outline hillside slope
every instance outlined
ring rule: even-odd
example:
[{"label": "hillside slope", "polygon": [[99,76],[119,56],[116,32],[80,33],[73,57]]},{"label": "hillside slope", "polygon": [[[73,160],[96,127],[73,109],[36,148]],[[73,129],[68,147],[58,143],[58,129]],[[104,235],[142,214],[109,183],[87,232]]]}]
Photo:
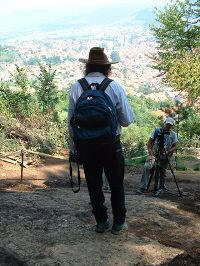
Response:
[{"label": "hillside slope", "polygon": [[[182,199],[168,194],[163,195],[161,199],[154,198],[150,196],[137,195],[136,191],[140,176],[139,174],[127,173],[125,180],[127,209],[127,219],[129,226],[129,232],[121,236],[113,236],[110,231],[103,234],[94,233],[95,222],[92,216],[87,190],[84,180],[80,193],[74,194],[69,187],[69,180],[66,174],[66,162],[57,160],[53,165],[51,160],[42,167],[26,169],[23,184],[19,184],[19,167],[9,168],[7,164],[1,165],[0,194],[1,198],[0,213],[0,231],[1,235],[0,250],[0,265],[83,265],[199,265],[200,260],[200,233],[199,206],[200,202],[199,191],[199,174],[177,172],[178,181],[185,195]],[[110,194],[105,192],[106,204],[109,209],[110,222],[112,222],[111,216]],[[168,173],[167,185],[174,189],[174,184]]]}]

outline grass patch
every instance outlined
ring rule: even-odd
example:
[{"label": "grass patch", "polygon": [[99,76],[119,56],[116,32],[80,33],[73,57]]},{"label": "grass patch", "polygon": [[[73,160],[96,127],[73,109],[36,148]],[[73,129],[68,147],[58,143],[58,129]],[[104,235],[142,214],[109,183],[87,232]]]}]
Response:
[{"label": "grass patch", "polygon": [[126,158],[125,161],[125,165],[128,166],[133,167],[137,167],[141,166],[145,163],[146,159],[146,155],[145,157],[137,159],[130,159]]},{"label": "grass patch", "polygon": [[194,161],[195,157],[194,155],[187,155],[179,157],[179,161],[181,159],[182,160],[190,162],[190,161]]},{"label": "grass patch", "polygon": [[186,165],[184,163],[178,162],[177,167],[176,165],[176,170],[181,171],[187,171],[188,169]]},{"label": "grass patch", "polygon": [[13,152],[19,150],[21,146],[19,142],[17,140],[8,138],[7,137],[4,133],[5,132],[0,132],[0,152]]},{"label": "grass patch", "polygon": [[196,164],[195,166],[194,164],[193,170],[196,171],[200,171],[200,164]]}]

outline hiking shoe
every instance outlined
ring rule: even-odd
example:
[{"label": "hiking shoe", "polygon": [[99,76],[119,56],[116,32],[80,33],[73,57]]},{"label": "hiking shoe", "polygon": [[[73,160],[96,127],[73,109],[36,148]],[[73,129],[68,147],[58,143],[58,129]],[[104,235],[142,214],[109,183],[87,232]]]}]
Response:
[{"label": "hiking shoe", "polygon": [[99,233],[104,233],[109,227],[109,222],[107,221],[103,221],[105,222],[101,222],[97,223],[96,228],[96,232]]},{"label": "hiking shoe", "polygon": [[141,194],[146,193],[147,193],[147,190],[144,188],[139,188],[137,191],[137,193]]},{"label": "hiking shoe", "polygon": [[126,222],[122,224],[113,224],[112,228],[111,233],[117,235],[121,234],[126,231],[128,230],[128,226]]}]

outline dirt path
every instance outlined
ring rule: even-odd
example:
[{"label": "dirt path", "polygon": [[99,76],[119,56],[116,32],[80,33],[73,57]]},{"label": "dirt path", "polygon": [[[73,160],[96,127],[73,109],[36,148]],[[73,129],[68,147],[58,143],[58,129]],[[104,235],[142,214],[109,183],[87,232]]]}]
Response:
[{"label": "dirt path", "polygon": [[[183,199],[169,194],[165,194],[159,199],[151,197],[151,193],[145,196],[136,194],[140,174],[127,170],[125,182],[126,191],[127,215],[129,230],[127,234],[120,236],[115,236],[108,232],[102,235],[94,232],[95,221],[92,216],[87,189],[83,180],[81,192],[77,194],[72,193],[69,187],[69,179],[67,175],[67,162],[59,160],[48,159],[45,164],[39,167],[25,169],[23,184],[19,184],[20,176],[20,171],[19,167],[1,163],[0,168],[0,195],[1,199],[0,210],[0,232],[1,236],[0,247],[0,265],[46,265],[50,266],[57,265],[200,265],[200,173],[177,172],[176,175],[184,195]],[[167,184],[175,193],[175,187],[171,175],[168,173]],[[112,225],[112,219],[109,193],[105,193],[106,201],[110,214],[110,221]]]}]

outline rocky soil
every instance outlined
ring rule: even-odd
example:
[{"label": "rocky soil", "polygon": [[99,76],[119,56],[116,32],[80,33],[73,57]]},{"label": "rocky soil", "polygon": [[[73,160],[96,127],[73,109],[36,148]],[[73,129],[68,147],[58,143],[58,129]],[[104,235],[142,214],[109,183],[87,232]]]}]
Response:
[{"label": "rocky soil", "polygon": [[[20,181],[20,168],[11,164],[1,163],[0,168],[0,234],[1,238],[0,245],[0,266],[9,265],[49,266],[58,265],[187,265],[200,265],[200,172],[175,172],[183,194],[183,198],[166,193],[159,198],[152,197],[152,193],[145,195],[137,195],[136,191],[140,177],[140,173],[127,168],[125,181],[127,213],[127,220],[129,227],[128,232],[120,236],[112,235],[110,231],[103,234],[97,234],[94,230],[95,222],[91,212],[86,185],[83,178],[81,190],[77,195],[72,192],[69,185],[68,166],[66,161],[49,159],[44,164],[37,167],[30,167],[24,170],[24,178],[21,185]],[[167,185],[175,194],[176,188],[170,173],[168,173]],[[106,203],[110,213],[110,222],[112,225],[112,218],[110,202],[110,193],[105,192]]]}]

